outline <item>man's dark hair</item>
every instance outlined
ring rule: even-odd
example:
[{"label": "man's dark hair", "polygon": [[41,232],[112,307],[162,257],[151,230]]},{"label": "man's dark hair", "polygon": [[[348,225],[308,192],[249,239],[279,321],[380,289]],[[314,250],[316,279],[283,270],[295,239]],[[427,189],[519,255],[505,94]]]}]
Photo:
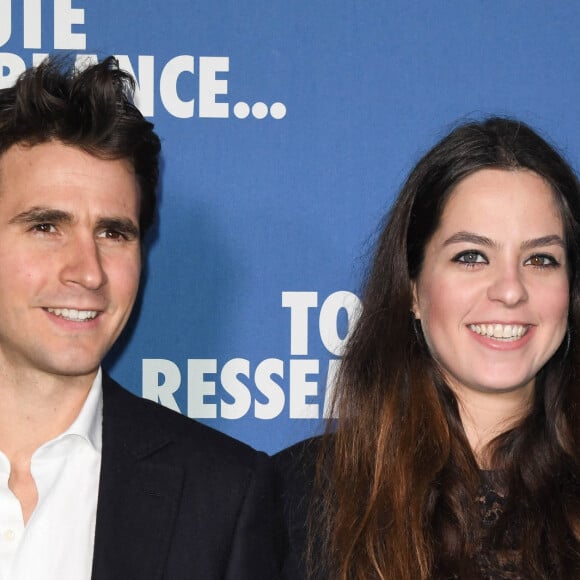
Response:
[{"label": "man's dark hair", "polygon": [[160,141],[153,129],[153,124],[147,121],[132,102],[136,83],[129,74],[119,69],[117,60],[111,56],[98,63],[79,70],[66,59],[49,57],[38,66],[26,70],[12,87],[0,90],[0,156],[14,144],[35,145],[55,140],[79,148],[96,157],[113,160],[126,160],[133,166],[140,190],[140,228],[142,237],[154,220],[159,172]]}]

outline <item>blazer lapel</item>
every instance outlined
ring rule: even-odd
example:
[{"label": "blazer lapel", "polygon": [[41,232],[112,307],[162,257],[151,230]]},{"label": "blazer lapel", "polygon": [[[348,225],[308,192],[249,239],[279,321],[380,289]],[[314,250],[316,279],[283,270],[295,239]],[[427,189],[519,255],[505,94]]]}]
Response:
[{"label": "blazer lapel", "polygon": [[143,405],[108,377],[103,376],[103,444],[93,562],[93,580],[131,579],[142,580],[162,578],[180,500],[183,475],[181,470],[162,458],[171,446],[171,439],[155,421],[155,415],[148,412],[149,408]]}]

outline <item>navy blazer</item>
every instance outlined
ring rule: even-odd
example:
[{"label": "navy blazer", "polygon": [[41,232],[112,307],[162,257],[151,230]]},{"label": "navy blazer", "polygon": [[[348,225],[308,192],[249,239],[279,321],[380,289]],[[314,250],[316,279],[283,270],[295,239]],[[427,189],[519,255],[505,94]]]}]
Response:
[{"label": "navy blazer", "polygon": [[[281,494],[283,509],[285,542],[286,546],[285,557],[281,573],[282,580],[304,580],[307,576],[308,514],[313,497],[316,472],[316,463],[320,447],[321,437],[314,437],[298,443],[277,453],[273,458],[279,480],[278,486]],[[317,580],[328,580],[328,574],[323,570],[316,570],[311,576]],[[317,538],[313,538],[316,545],[315,553],[323,549]]]},{"label": "navy blazer", "polygon": [[92,580],[194,580],[271,580],[278,577],[280,553],[280,523],[269,458],[234,439],[150,401],[133,396],[104,374],[103,379],[103,412],[102,459],[96,523]]}]

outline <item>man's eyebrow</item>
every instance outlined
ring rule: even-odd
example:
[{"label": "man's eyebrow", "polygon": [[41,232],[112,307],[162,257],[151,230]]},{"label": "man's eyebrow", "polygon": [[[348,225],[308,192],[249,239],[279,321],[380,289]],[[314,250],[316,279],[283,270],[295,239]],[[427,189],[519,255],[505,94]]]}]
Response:
[{"label": "man's eyebrow", "polygon": [[118,217],[107,217],[105,218],[100,218],[97,223],[97,229],[112,230],[120,233],[132,238],[139,238],[140,232],[138,225],[132,220],[128,218]]},{"label": "man's eyebrow", "polygon": [[[495,241],[485,236],[465,231],[461,231],[454,234],[444,241],[443,246],[465,242],[492,248],[498,245]],[[561,236],[554,234],[523,241],[520,245],[521,250],[529,250],[535,248],[557,245],[565,248],[566,245]]]},{"label": "man's eyebrow", "polygon": [[34,207],[18,214],[10,219],[9,223],[14,224],[49,223],[73,223],[73,217],[70,213],[60,210],[43,207]]},{"label": "man's eyebrow", "polygon": [[[38,224],[42,223],[65,224],[70,224],[74,222],[74,217],[71,213],[61,210],[36,206],[20,213],[13,217],[9,222],[12,224]],[[140,233],[139,227],[133,220],[123,217],[102,217],[97,222],[97,229],[104,229],[117,231],[130,237],[139,237]]]}]

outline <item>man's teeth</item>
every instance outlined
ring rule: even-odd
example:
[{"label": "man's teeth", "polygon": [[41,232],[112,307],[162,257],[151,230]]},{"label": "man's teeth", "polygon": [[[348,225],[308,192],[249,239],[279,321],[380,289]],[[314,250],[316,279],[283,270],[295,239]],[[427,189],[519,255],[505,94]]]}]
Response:
[{"label": "man's teeth", "polygon": [[83,321],[93,319],[97,316],[98,312],[93,310],[83,310],[60,308],[47,308],[47,311],[54,314],[67,320],[74,321]]},{"label": "man's teeth", "polygon": [[518,325],[488,324],[472,324],[468,326],[472,331],[480,335],[490,337],[497,339],[515,340],[523,336],[527,332],[528,328],[527,326]]}]

